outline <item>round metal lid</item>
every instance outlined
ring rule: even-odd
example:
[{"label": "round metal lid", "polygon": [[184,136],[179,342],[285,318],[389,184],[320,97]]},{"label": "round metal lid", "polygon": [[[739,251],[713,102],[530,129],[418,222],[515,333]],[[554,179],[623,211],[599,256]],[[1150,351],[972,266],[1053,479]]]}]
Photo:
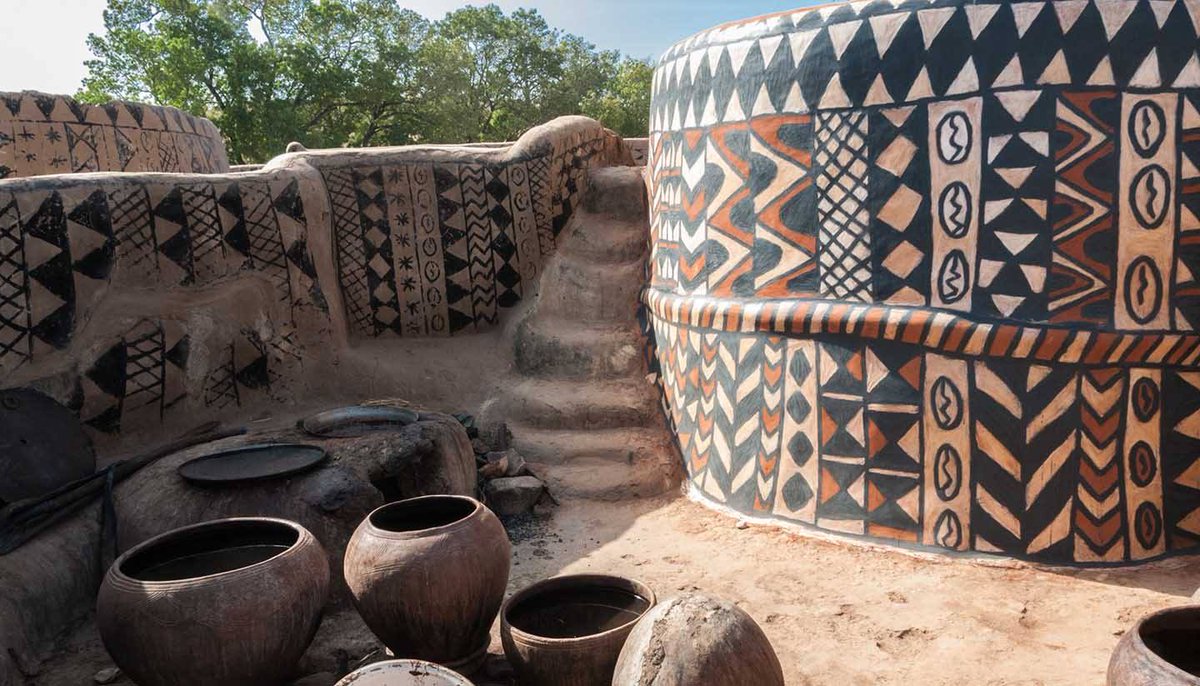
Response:
[{"label": "round metal lid", "polygon": [[310,435],[331,438],[345,438],[358,436],[375,431],[390,430],[416,422],[419,416],[415,410],[389,406],[351,406],[321,412],[306,418],[300,422],[301,428]]},{"label": "round metal lid", "polygon": [[453,670],[436,664],[418,660],[400,659],[380,662],[358,669],[337,682],[336,686],[470,686],[472,682]]},{"label": "round metal lid", "polygon": [[92,475],[96,469],[96,459],[92,444],[82,424],[74,413],[52,399],[34,390],[22,388],[0,390],[0,501],[9,502],[42,496],[68,483]]},{"label": "round metal lid", "polygon": [[212,485],[243,483],[284,477],[301,473],[314,468],[327,458],[325,450],[317,446],[298,444],[279,443],[261,445],[243,446],[198,457],[179,466],[177,473],[184,479],[197,484]]}]

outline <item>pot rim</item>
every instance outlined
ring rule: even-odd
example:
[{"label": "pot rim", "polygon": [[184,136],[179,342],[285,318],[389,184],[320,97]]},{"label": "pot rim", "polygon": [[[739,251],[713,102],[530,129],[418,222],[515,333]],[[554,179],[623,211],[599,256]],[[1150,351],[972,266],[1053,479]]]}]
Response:
[{"label": "pot rim", "polygon": [[[534,583],[520,590],[505,600],[500,612],[502,633],[506,631],[512,636],[517,637],[529,644],[550,647],[569,647],[603,640],[623,632],[627,632],[651,610],[657,605],[657,597],[652,588],[638,579],[607,574],[584,573],[554,576]],[[599,583],[620,588],[641,595],[650,603],[645,610],[635,618],[624,624],[601,632],[572,638],[556,638],[546,637],[524,631],[513,625],[509,619],[509,613],[518,604],[541,592],[558,588],[599,585]]]},{"label": "pot rim", "polygon": [[[482,512],[488,510],[480,500],[467,496],[448,494],[434,494],[395,501],[379,507],[369,513],[363,521],[362,526],[367,528],[374,537],[393,539],[412,539],[423,538],[450,532],[465,526],[474,520],[482,516]],[[390,508],[421,501],[429,502],[438,500],[464,502],[472,504],[473,509],[462,517],[446,524],[427,528],[402,531],[393,531],[376,526],[373,521],[374,517],[379,513]]]},{"label": "pot rim", "polygon": [[392,665],[405,666],[411,669],[422,669],[429,673],[445,678],[452,683],[467,686],[471,686],[472,682],[461,674],[447,667],[436,663],[415,659],[402,658],[387,660],[370,664],[355,670],[340,679],[334,686],[348,686],[356,681],[358,676],[364,675],[375,669],[386,668]]},{"label": "pot rim", "polygon": [[1143,652],[1150,659],[1169,674],[1190,681],[1186,683],[1200,683],[1200,675],[1190,673],[1169,662],[1145,644],[1142,631],[1146,624],[1172,615],[1191,614],[1200,617],[1200,604],[1192,603],[1189,604],[1166,608],[1152,613],[1141,618],[1129,633],[1131,639]]},{"label": "pot rim", "polygon": [[[166,531],[136,545],[123,553],[111,565],[106,576],[110,583],[119,587],[142,589],[150,591],[176,589],[236,578],[256,573],[259,569],[292,554],[297,550],[316,541],[312,533],[298,522],[281,518],[265,517],[233,517],[206,521]],[[121,567],[133,556],[172,538],[181,537],[201,529],[245,522],[262,523],[283,526],[297,533],[297,540],[284,550],[264,560],[238,568],[217,573],[180,579],[154,581],[140,580],[125,573]]]}]

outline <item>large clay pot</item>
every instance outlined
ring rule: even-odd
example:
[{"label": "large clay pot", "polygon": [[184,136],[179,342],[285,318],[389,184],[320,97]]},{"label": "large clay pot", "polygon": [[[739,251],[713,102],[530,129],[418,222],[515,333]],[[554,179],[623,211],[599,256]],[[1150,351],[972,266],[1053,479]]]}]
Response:
[{"label": "large clay pot", "polygon": [[261,686],[285,683],[315,635],[328,594],[330,572],[325,550],[309,531],[292,521],[264,518],[238,518],[220,520],[173,530],[142,543],[119,557],[109,570],[98,595],[97,622],[104,645],[116,664],[140,686]]},{"label": "large clay pot", "polygon": [[1115,649],[1109,664],[1107,678],[1107,686],[1200,686],[1200,606],[1185,606],[1161,611],[1143,618],[1135,627],[1124,635]]},{"label": "large clay pot", "polygon": [[336,686],[472,686],[472,682],[458,673],[439,665],[424,661],[404,659],[379,662],[358,669],[337,682]]},{"label": "large clay pot", "polygon": [[505,604],[502,614],[501,635],[505,653],[523,686],[608,686],[624,642],[640,617],[656,603],[655,595],[649,587],[638,581],[608,575],[575,575],[552,578],[535,584],[513,595]]},{"label": "large clay pot", "polygon": [[469,497],[437,495],[400,501],[378,508],[361,523],[348,544],[343,569],[356,606],[367,625],[396,656],[435,662],[467,674],[477,669],[486,656],[490,629],[503,599],[509,574],[511,547],[504,528],[494,514],[481,503]]},{"label": "large clay pot", "polygon": [[612,686],[741,686],[747,684],[758,686],[783,686],[784,680],[781,665],[769,641],[761,629],[749,615],[732,603],[697,595],[684,595],[667,600],[648,612],[633,629],[622,650],[612,681]]}]

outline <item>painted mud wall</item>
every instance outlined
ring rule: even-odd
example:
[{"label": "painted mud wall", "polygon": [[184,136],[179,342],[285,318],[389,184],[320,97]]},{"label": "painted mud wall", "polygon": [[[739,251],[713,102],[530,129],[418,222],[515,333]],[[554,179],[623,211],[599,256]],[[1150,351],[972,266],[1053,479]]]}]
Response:
[{"label": "painted mud wall", "polygon": [[177,109],[117,101],[101,105],[82,104],[67,96],[28,91],[19,93],[0,93],[0,179],[54,174],[105,171],[211,173],[229,171],[229,166],[222,135],[209,120],[189,115]]},{"label": "painted mud wall", "polygon": [[[0,386],[36,386],[74,409],[99,438],[222,416],[246,417],[267,402],[293,404],[315,396],[356,397],[366,389],[341,363],[365,342],[380,337],[440,337],[486,330],[535,288],[540,267],[583,190],[588,167],[632,162],[621,140],[588,118],[564,118],[533,130],[516,143],[493,147],[393,148],[306,152],[282,156],[254,172],[210,174],[84,173],[0,180]],[[371,365],[395,354],[376,350]]]},{"label": "painted mud wall", "polygon": [[648,297],[670,412],[697,496],[745,514],[942,551],[998,553],[1059,563],[1114,563],[1144,560],[1195,548],[1200,534],[1200,281],[1200,63],[1196,51],[1200,6],[1190,2],[964,2],[844,3],[726,25],[676,44],[657,66],[651,117],[652,282]]}]

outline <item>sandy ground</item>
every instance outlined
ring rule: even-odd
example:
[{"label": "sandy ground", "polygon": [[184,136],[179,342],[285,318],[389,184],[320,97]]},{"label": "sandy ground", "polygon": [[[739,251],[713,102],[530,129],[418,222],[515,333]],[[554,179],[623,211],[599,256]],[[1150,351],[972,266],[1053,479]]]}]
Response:
[{"label": "sandy ground", "polygon": [[[965,559],[932,558],[807,537],[764,525],[738,529],[735,520],[679,497],[627,503],[567,502],[550,516],[509,523],[516,550],[510,591],[552,574],[601,571],[633,576],[650,584],[662,600],[680,591],[697,591],[734,600],[759,621],[776,648],[790,686],[892,684],[931,686],[941,684],[1091,686],[1102,683],[1110,652],[1121,634],[1142,614],[1185,601],[1200,583],[1200,567],[1184,558],[1134,570],[1059,572],[1012,565],[983,564]],[[302,667],[317,672],[339,661],[352,664],[376,646],[352,612],[340,612],[328,618]],[[91,683],[91,674],[109,664],[91,626],[84,626],[67,643],[34,683],[44,686]]]}]

